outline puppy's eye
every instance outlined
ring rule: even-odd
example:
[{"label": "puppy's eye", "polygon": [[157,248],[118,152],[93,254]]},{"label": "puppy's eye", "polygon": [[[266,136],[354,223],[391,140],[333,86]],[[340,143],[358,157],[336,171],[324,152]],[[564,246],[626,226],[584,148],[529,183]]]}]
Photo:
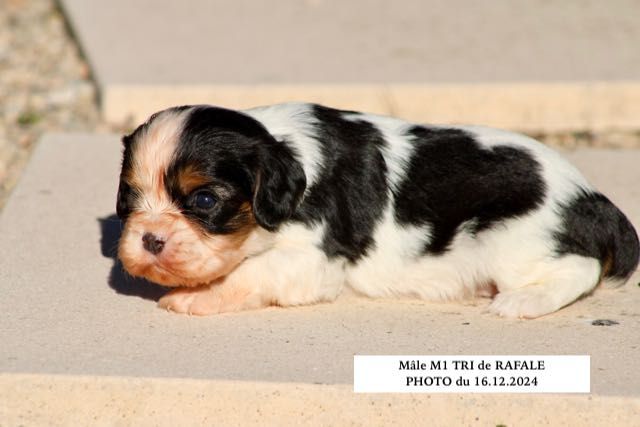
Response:
[{"label": "puppy's eye", "polygon": [[203,191],[196,194],[194,199],[194,203],[197,208],[204,209],[211,209],[215,205],[216,201],[214,196],[211,192]]}]

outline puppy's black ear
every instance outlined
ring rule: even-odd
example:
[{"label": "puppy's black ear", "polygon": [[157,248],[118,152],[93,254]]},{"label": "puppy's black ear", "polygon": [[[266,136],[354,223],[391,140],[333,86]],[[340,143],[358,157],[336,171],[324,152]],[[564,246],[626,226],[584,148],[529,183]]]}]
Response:
[{"label": "puppy's black ear", "polygon": [[121,140],[124,147],[126,147],[130,146],[133,138],[132,139],[133,134],[128,134],[130,135],[124,135]]},{"label": "puppy's black ear", "polygon": [[295,158],[291,150],[283,142],[276,142],[262,146],[260,164],[260,168],[256,176],[253,205],[253,214],[258,224],[269,231],[274,231],[281,224],[292,216],[300,201],[306,186],[306,178],[301,164]]},{"label": "puppy's black ear", "polygon": [[131,195],[131,190],[129,186],[125,182],[121,180],[118,188],[116,208],[117,215],[123,222],[128,217],[131,209],[130,203]]},{"label": "puppy's black ear", "polygon": [[116,211],[119,218],[123,221],[125,221],[131,210],[131,203],[133,191],[123,178],[126,173],[132,169],[131,160],[131,146],[133,139],[133,134],[122,136],[122,143],[124,147],[121,170],[120,179],[117,196]]}]

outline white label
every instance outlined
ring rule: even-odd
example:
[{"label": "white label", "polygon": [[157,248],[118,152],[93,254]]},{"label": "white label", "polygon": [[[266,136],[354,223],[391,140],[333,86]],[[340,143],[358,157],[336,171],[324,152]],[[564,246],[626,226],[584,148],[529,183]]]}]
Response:
[{"label": "white label", "polygon": [[355,355],[354,360],[354,392],[361,393],[397,392],[404,393],[590,393],[590,356],[581,355],[563,356],[552,355],[544,356],[374,356]]}]

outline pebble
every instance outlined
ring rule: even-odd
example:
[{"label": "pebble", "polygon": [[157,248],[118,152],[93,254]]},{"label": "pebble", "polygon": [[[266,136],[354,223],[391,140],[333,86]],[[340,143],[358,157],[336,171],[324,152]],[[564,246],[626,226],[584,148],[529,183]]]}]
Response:
[{"label": "pebble", "polygon": [[617,321],[608,319],[597,319],[593,321],[592,322],[591,324],[595,326],[612,326],[620,324]]}]

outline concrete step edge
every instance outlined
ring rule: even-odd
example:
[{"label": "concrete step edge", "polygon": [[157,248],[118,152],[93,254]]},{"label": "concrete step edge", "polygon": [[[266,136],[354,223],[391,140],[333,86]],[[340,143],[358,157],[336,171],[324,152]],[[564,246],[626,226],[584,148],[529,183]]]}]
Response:
[{"label": "concrete step edge", "polygon": [[129,122],[136,125],[154,112],[174,105],[207,103],[237,109],[288,101],[304,101],[320,103],[335,107],[397,116],[404,119],[428,123],[458,123],[481,124],[525,131],[612,130],[640,130],[640,81],[622,81],[612,82],[601,81],[597,82],[516,82],[434,84],[425,83],[403,84],[319,84],[293,85],[273,84],[237,85],[230,84],[148,85],[111,84],[102,86],[101,105],[105,120],[115,123]]}]

